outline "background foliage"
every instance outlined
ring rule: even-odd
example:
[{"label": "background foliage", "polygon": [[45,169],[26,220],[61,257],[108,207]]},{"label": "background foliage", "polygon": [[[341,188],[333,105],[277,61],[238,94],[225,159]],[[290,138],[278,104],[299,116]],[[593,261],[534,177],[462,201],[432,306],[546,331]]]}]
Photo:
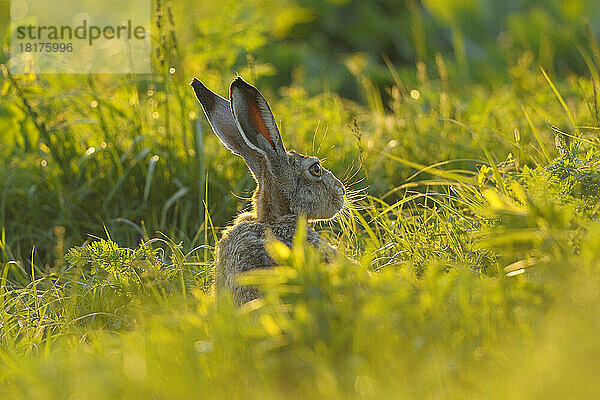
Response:
[{"label": "background foliage", "polygon": [[[2,68],[0,114],[0,393],[7,398],[103,398],[260,397],[388,397],[402,392],[406,397],[591,398],[597,391],[598,338],[600,234],[598,224],[600,182],[599,139],[600,3],[590,0],[550,1],[311,1],[275,0],[165,3],[154,1],[153,74],[113,76],[10,75]],[[236,72],[260,88],[270,102],[288,147],[318,156],[350,189],[348,209],[338,219],[319,227],[343,254],[334,264],[321,265],[299,237],[293,251],[275,244],[268,245],[282,267],[240,278],[265,288],[266,298],[236,309],[226,297],[217,303],[211,292],[213,251],[221,230],[247,203],[254,185],[241,160],[228,153],[211,131],[188,84],[194,76],[223,95]],[[0,19],[9,16],[3,1]]]}]

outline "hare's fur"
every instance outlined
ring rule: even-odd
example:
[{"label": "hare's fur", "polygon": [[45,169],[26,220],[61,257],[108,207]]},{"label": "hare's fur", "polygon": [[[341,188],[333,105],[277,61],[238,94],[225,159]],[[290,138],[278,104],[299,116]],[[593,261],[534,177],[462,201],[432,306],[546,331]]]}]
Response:
[{"label": "hare's fur", "polygon": [[[269,267],[275,264],[265,249],[266,232],[270,232],[274,238],[291,247],[297,224],[297,217],[292,215],[283,216],[272,223],[257,222],[256,217],[250,213],[245,213],[238,216],[232,225],[225,230],[217,248],[216,277],[216,288],[227,288],[231,290],[237,302],[241,304],[261,296],[259,290],[254,287],[237,285],[234,278],[237,273],[244,272],[252,269]],[[328,246],[322,243],[317,233],[311,228],[307,226],[307,241],[316,246]]]},{"label": "hare's fur", "polygon": [[[258,288],[238,285],[235,279],[237,274],[254,269],[271,267],[276,265],[265,249],[264,242],[272,236],[291,248],[299,215],[304,215],[310,220],[331,218],[343,207],[345,190],[340,181],[330,172],[322,168],[318,159],[285,150],[282,140],[267,102],[258,90],[237,77],[230,86],[230,102],[212,92],[195,79],[192,85],[215,133],[227,148],[244,159],[258,184],[253,197],[253,212],[240,214],[231,226],[225,230],[217,247],[216,262],[216,285],[217,293],[224,289],[232,293],[237,303],[241,304],[261,296]],[[325,259],[336,252],[311,228],[307,226],[307,241],[320,249]]]}]

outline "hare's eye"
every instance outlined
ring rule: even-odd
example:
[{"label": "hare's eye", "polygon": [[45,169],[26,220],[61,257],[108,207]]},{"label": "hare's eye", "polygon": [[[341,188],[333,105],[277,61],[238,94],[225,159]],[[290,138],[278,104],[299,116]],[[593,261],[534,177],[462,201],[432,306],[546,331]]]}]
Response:
[{"label": "hare's eye", "polygon": [[310,174],[316,177],[320,177],[322,173],[322,170],[320,164],[317,162],[310,166],[309,171]]}]

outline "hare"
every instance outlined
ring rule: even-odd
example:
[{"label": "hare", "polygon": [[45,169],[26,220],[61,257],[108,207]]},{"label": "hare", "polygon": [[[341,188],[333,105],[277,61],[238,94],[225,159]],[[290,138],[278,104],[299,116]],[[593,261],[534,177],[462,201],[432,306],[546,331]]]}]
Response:
[{"label": "hare", "polygon": [[[233,153],[243,158],[257,184],[253,197],[253,211],[238,215],[233,224],[224,231],[216,249],[216,284],[217,294],[224,290],[229,290],[239,305],[262,296],[257,287],[241,286],[234,281],[236,274],[254,269],[267,268],[276,265],[265,249],[264,243],[272,236],[291,248],[299,214],[305,215],[308,220],[330,219],[343,208],[345,200],[345,189],[342,183],[330,172],[322,167],[319,159],[286,150],[271,110],[266,100],[256,88],[237,76],[230,85],[230,101],[212,92],[196,78],[191,84],[214,132],[224,145]],[[307,227],[307,242],[321,249],[325,259],[336,252],[311,228]]]}]

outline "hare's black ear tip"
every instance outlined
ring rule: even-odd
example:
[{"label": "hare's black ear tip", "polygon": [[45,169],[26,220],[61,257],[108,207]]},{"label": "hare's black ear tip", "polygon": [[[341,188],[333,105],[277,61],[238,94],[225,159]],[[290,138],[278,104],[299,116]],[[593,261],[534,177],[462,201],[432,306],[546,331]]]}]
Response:
[{"label": "hare's black ear tip", "polygon": [[194,78],[190,84],[194,90],[195,94],[197,98],[205,109],[212,109],[217,96],[213,93],[196,78]]},{"label": "hare's black ear tip", "polygon": [[241,76],[237,76],[232,82],[230,88],[234,88],[243,89],[253,88],[252,86],[245,81],[243,80]]},{"label": "hare's black ear tip", "polygon": [[238,85],[246,83],[242,78],[242,77],[238,75],[238,76],[235,77],[232,82],[231,85]]},{"label": "hare's black ear tip", "polygon": [[198,91],[206,87],[196,78],[192,78],[194,79],[190,82],[190,86],[196,91]]}]

